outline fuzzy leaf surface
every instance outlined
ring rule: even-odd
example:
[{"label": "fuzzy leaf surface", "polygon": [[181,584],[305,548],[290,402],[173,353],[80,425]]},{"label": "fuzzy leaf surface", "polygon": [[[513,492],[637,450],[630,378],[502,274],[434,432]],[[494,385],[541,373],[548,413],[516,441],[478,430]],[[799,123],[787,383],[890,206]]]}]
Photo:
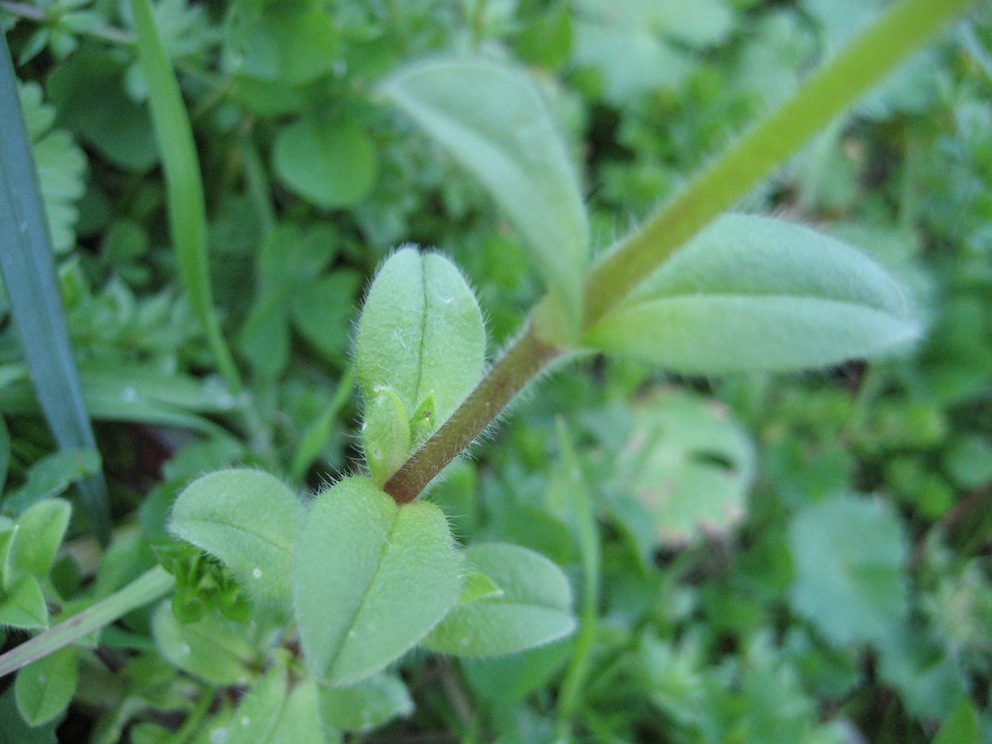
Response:
[{"label": "fuzzy leaf surface", "polygon": [[373,401],[378,393],[377,388],[388,387],[395,391],[411,416],[428,396],[434,396],[437,426],[447,418],[481,378],[485,351],[485,331],[480,310],[471,290],[454,264],[438,253],[422,253],[411,247],[405,247],[392,255],[380,269],[370,289],[359,321],[356,348],[356,367],[360,388],[366,403]]},{"label": "fuzzy leaf surface", "polygon": [[380,727],[394,718],[410,715],[414,709],[414,704],[406,687],[398,677],[387,674],[379,674],[349,687],[337,688],[321,688],[320,693],[320,713],[325,725],[331,728],[354,732],[364,732]]},{"label": "fuzzy leaf surface", "polygon": [[376,673],[415,645],[457,602],[461,584],[460,562],[444,515],[435,505],[420,501],[400,507],[366,478],[347,478],[319,495],[309,509],[297,542],[294,567],[294,589],[296,616],[307,664],[316,675],[332,686],[350,685]]},{"label": "fuzzy leaf surface", "polygon": [[585,340],[592,348],[658,365],[672,371],[691,374],[718,374],[755,370],[786,371],[820,367],[891,351],[919,337],[919,326],[912,317],[905,292],[880,266],[856,249],[804,227],[762,217],[730,214],[718,219],[674,255],[627,298],[587,330]]},{"label": "fuzzy leaf surface", "polygon": [[466,562],[472,568],[485,574],[503,591],[456,607],[432,632],[422,644],[426,648],[443,653],[474,657],[508,654],[548,643],[571,633],[577,625],[572,610],[572,591],[567,579],[557,565],[539,553],[515,545],[492,543],[472,546],[465,551]]},{"label": "fuzzy leaf surface", "polygon": [[172,533],[219,559],[243,586],[262,601],[287,604],[291,595],[290,580],[293,546],[302,514],[302,507],[298,498],[286,485],[270,474],[250,469],[218,470],[191,483],[176,500],[169,529]]},{"label": "fuzzy leaf surface", "polygon": [[548,106],[531,79],[519,70],[478,59],[440,59],[409,65],[387,79],[380,89],[400,108],[486,186],[527,243],[544,278],[559,302],[563,322],[577,330],[581,312],[582,277],[586,266],[589,229],[578,178]]}]

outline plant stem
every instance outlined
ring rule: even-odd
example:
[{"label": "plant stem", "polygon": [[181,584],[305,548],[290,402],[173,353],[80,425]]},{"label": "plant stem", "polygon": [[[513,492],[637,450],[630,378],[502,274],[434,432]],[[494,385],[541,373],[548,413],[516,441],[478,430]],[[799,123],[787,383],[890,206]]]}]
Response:
[{"label": "plant stem", "polygon": [[174,585],[174,577],[157,565],[120,590],[110,595],[84,610],[0,656],[0,678],[79,640],[135,609],[154,601],[167,593]]},{"label": "plant stem", "polygon": [[630,236],[590,274],[585,289],[585,329],[592,325],[713,219],[739,201],[835,117],[847,109],[899,63],[976,0],[902,0],[888,7],[879,19],[813,75],[777,109],[765,116]]},{"label": "plant stem", "polygon": [[[811,76],[791,98],[760,120],[673,199],[665,204],[588,275],[584,291],[584,328],[588,329],[665,261],[675,251],[721,213],[731,207],[894,68],[901,61],[931,38],[942,26],[978,0],[899,0],[833,59]],[[405,465],[386,483],[384,490],[399,503],[412,502],[434,477],[480,435],[529,381],[566,350],[541,343],[530,326],[440,429],[412,455]],[[535,311],[534,318],[546,310],[551,298],[545,297]]]},{"label": "plant stem", "polygon": [[410,458],[386,483],[383,490],[399,504],[412,502],[421,492],[445,467],[468,447],[500,414],[516,395],[552,361],[562,355],[564,349],[548,345],[537,338],[529,324],[525,331],[509,348],[454,413]]}]

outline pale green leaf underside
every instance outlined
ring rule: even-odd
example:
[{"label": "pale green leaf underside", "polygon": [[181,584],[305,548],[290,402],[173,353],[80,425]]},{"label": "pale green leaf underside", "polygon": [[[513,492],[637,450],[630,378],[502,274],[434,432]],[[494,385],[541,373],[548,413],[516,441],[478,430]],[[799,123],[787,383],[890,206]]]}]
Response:
[{"label": "pale green leaf underside", "polygon": [[538,553],[522,547],[506,544],[493,543],[473,546],[465,550],[465,558],[468,565],[488,576],[501,592],[457,607],[440,623],[422,643],[425,648],[443,653],[475,657],[509,654],[548,643],[574,631],[576,623],[572,610],[572,591],[567,579],[557,565]]},{"label": "pale green leaf underside", "polygon": [[523,72],[480,59],[439,59],[407,66],[386,80],[381,90],[487,187],[532,250],[542,274],[564,308],[566,320],[577,328],[581,312],[581,290],[590,232],[578,180],[564,144],[546,104],[533,82]]},{"label": "pale green leaf underside", "polygon": [[454,264],[438,253],[421,253],[410,246],[394,253],[380,269],[368,293],[359,322],[356,347],[356,369],[361,390],[367,405],[378,396],[378,388],[387,387],[395,391],[411,416],[428,396],[434,395],[436,426],[449,416],[482,377],[485,349],[485,331],[481,313],[471,290]]},{"label": "pale green leaf underside", "polygon": [[264,601],[288,604],[291,596],[290,576],[294,541],[301,519],[302,507],[296,495],[284,484],[272,475],[260,471],[245,469],[216,471],[193,482],[176,500],[169,529],[172,533],[219,559],[253,595]]},{"label": "pale green leaf underside", "polygon": [[445,615],[458,599],[461,582],[460,563],[443,513],[433,504],[419,502],[400,507],[366,478],[348,478],[319,495],[309,509],[297,542],[294,569],[294,589],[296,614],[305,657],[312,671],[331,685],[349,685],[376,673],[415,645]]},{"label": "pale green leaf underside", "polygon": [[378,674],[355,685],[343,688],[321,688],[320,693],[320,713],[325,726],[352,732],[366,732],[383,725],[394,718],[409,715],[414,711],[414,704],[406,687],[398,677],[387,674]]},{"label": "pale green leaf underside", "polygon": [[887,352],[918,338],[919,330],[902,289],[882,268],[857,250],[803,227],[756,216],[724,215],[677,253],[620,305],[609,312],[586,333],[586,344],[601,351],[619,354],[685,373],[716,374],[748,370],[784,371],[818,367]]},{"label": "pale green leaf underside", "polygon": [[288,690],[287,680],[285,671],[278,667],[273,667],[256,683],[242,699],[233,717],[224,740],[225,744],[272,744],[274,735],[284,711]]},{"label": "pale green leaf underside", "polygon": [[244,684],[250,679],[250,670],[258,665],[256,639],[249,637],[247,625],[229,621],[216,614],[210,613],[194,623],[181,623],[174,616],[170,603],[166,601],[157,608],[152,619],[152,632],[158,650],[165,659],[178,668],[211,683],[222,686]]}]

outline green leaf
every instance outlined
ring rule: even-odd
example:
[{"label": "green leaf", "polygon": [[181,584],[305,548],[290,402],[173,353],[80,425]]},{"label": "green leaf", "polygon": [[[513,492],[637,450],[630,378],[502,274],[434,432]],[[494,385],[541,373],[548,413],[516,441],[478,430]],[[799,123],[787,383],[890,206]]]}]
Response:
[{"label": "green leaf", "polygon": [[33,144],[33,154],[53,248],[58,255],[67,252],[75,244],[75,224],[78,218],[78,211],[75,205],[85,190],[86,158],[82,151],[77,147],[68,133],[60,129],[52,129],[55,113],[52,107],[45,104],[41,87],[33,82],[20,87],[20,98],[29,136]]},{"label": "green leaf", "polygon": [[219,318],[214,310],[207,249],[207,223],[203,182],[191,124],[168,54],[157,26],[150,0],[131,0],[130,4],[135,28],[139,67],[148,89],[148,98],[165,180],[169,231],[184,289],[194,315],[205,333],[215,363],[233,393],[240,392],[242,386],[239,374],[221,331]]},{"label": "green leaf", "polygon": [[968,697],[964,697],[958,703],[951,714],[944,723],[937,735],[933,740],[932,744],[978,744],[981,740],[979,729],[979,717],[974,705]]},{"label": "green leaf", "polygon": [[43,629],[48,628],[48,609],[38,579],[29,575],[19,579],[8,589],[4,591],[0,597],[0,626],[9,626],[28,630]]},{"label": "green leaf", "polygon": [[358,326],[355,363],[360,388],[365,401],[373,401],[380,387],[392,388],[410,413],[418,410],[426,397],[434,395],[436,424],[440,427],[481,378],[485,352],[485,331],[480,310],[471,290],[454,264],[440,254],[432,253],[423,254],[410,246],[394,253],[380,269],[367,295]]},{"label": "green leaf", "polygon": [[337,53],[337,36],[331,15],[321,4],[309,2],[297,3],[268,3],[263,7],[257,3],[244,2],[232,4],[226,30],[225,64],[230,71],[266,80],[275,80],[292,85],[305,84],[331,72],[340,57]]},{"label": "green leaf", "polygon": [[288,690],[286,671],[275,665],[259,680],[253,686],[239,703],[223,741],[227,744],[271,744],[274,735],[283,716]]},{"label": "green leaf", "polygon": [[311,202],[326,209],[339,208],[354,205],[369,192],[375,181],[378,169],[376,148],[370,136],[359,126],[350,122],[336,122],[314,115],[308,115],[282,129],[276,137],[273,150],[273,167],[278,178],[290,189]]},{"label": "green leaf", "polygon": [[411,448],[410,414],[397,394],[388,387],[380,386],[378,392],[366,405],[361,430],[363,452],[374,484],[380,488],[404,463]]},{"label": "green leaf", "polygon": [[616,462],[617,478],[624,485],[622,498],[636,499],[648,519],[639,519],[628,527],[636,534],[647,533],[641,542],[652,551],[656,545],[683,547],[707,535],[723,533],[745,514],[747,493],[756,471],[756,453],[747,433],[730,416],[728,411],[717,403],[681,391],[667,391],[634,410],[634,426]]},{"label": "green leaf", "polygon": [[908,585],[903,569],[908,557],[908,549],[899,518],[889,506],[880,501],[841,495],[810,507],[794,515],[788,531],[789,545],[795,569],[795,578],[790,594],[790,601],[795,611],[820,630],[829,642],[838,647],[865,642],[880,644],[893,633],[906,618],[908,610]]},{"label": "green leaf", "polygon": [[310,678],[304,678],[292,690],[284,708],[282,716],[268,744],[340,744],[342,740],[340,733],[324,724],[320,714],[320,690],[316,682]]},{"label": "green leaf", "polygon": [[4,418],[0,415],[0,493],[1,495],[4,491],[8,473],[11,455],[11,441],[9,432]]},{"label": "green leaf", "polygon": [[532,80],[522,71],[480,59],[440,59],[407,66],[381,84],[381,90],[487,187],[533,252],[539,268],[557,300],[553,329],[567,338],[577,332],[582,313],[581,296],[589,239],[589,229],[578,178],[550,111]]},{"label": "green leaf", "polygon": [[314,673],[332,685],[348,685],[370,676],[414,646],[456,603],[460,589],[460,563],[444,516],[436,506],[421,501],[399,507],[367,479],[349,477],[319,495],[310,508],[297,541],[294,571],[294,591],[296,615],[306,661]]},{"label": "green leaf", "polygon": [[[79,378],[69,341],[67,324],[63,308],[29,139],[22,118],[14,73],[5,40],[0,39],[0,121],[5,122],[4,135],[0,140],[0,268],[21,346],[41,407],[60,449],[96,449],[94,435],[82,397]],[[110,522],[106,485],[101,476],[81,481],[80,489],[86,509],[100,540],[109,542]]]},{"label": "green leaf", "polygon": [[348,687],[336,688],[321,688],[319,695],[321,716],[326,726],[351,732],[365,732],[380,727],[395,718],[408,716],[414,711],[414,705],[406,687],[400,679],[392,675],[380,674]]},{"label": "green leaf", "polygon": [[301,502],[288,487],[272,475],[260,471],[232,469],[220,471],[201,477],[185,489],[175,502],[169,528],[172,533],[219,559],[251,594],[263,601],[288,606],[291,596],[291,571],[293,547],[302,514]]},{"label": "green leaf", "polygon": [[53,721],[41,727],[31,727],[22,719],[16,706],[14,685],[10,685],[0,698],[0,741],[4,744],[58,744],[58,739],[55,732],[59,722]]},{"label": "green leaf", "polygon": [[29,468],[27,482],[20,488],[10,493],[3,501],[3,510],[8,513],[17,515],[39,501],[63,494],[72,484],[86,477],[99,473],[101,468],[101,459],[97,450],[79,450],[73,449],[49,454],[36,462]]},{"label": "green leaf", "polygon": [[72,508],[68,501],[60,499],[47,499],[34,504],[17,518],[17,531],[15,535],[10,557],[11,576],[16,579],[23,575],[29,575],[41,580],[47,577],[63,539],[68,526]]},{"label": "green leaf", "polygon": [[356,272],[337,269],[333,274],[302,286],[291,298],[291,311],[295,326],[302,336],[323,356],[340,367],[347,362],[349,345],[356,304],[355,299],[363,281]]},{"label": "green leaf", "polygon": [[508,654],[548,643],[572,633],[577,624],[571,610],[572,592],[567,579],[557,565],[538,553],[514,545],[491,543],[472,546],[464,552],[467,565],[485,574],[503,591],[499,594],[457,606],[431,633],[421,644],[426,648],[443,653],[474,657]]},{"label": "green leaf", "polygon": [[68,706],[74,696],[79,676],[78,655],[76,648],[65,647],[21,669],[16,676],[15,685],[15,698],[18,710],[23,718],[32,726],[39,726],[60,716]]},{"label": "green leaf", "polygon": [[140,173],[148,170],[156,163],[158,156],[151,119],[147,107],[132,100],[126,93],[126,65],[113,50],[99,50],[94,46],[85,46],[59,64],[52,72],[48,82],[48,94],[58,110],[60,124],[75,132],[84,141],[92,146],[113,164],[126,170]]},{"label": "green leaf", "polygon": [[882,268],[853,248],[803,227],[759,216],[723,215],[669,259],[663,266],[587,331],[585,341],[593,348],[654,364],[682,373],[716,374],[752,370],[784,371],[826,366],[850,359],[889,352],[917,338],[920,326],[912,319],[905,292]]},{"label": "green leaf", "polygon": [[259,662],[256,639],[249,637],[247,626],[226,620],[214,613],[209,613],[197,622],[186,624],[180,623],[174,616],[169,602],[162,602],[156,610],[152,618],[152,632],[157,647],[162,656],[176,667],[210,683],[218,685],[242,685],[248,682]]},{"label": "green leaf", "polygon": [[285,298],[282,293],[272,292],[255,304],[240,331],[239,342],[242,352],[252,364],[254,369],[264,377],[276,377],[284,371],[289,362],[290,346],[289,324]]}]

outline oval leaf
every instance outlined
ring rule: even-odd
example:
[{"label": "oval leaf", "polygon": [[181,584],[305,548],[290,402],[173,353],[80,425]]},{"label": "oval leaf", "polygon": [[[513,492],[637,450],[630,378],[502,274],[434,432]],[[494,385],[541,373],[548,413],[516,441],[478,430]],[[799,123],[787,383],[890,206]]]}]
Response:
[{"label": "oval leaf", "polygon": [[356,369],[362,394],[367,404],[374,400],[382,387],[392,388],[411,416],[430,395],[434,397],[436,426],[448,417],[482,377],[485,349],[485,331],[480,310],[471,290],[454,264],[436,252],[423,254],[411,247],[405,247],[393,254],[380,269],[368,293],[359,322],[356,347]]},{"label": "oval leaf", "polygon": [[564,330],[575,333],[581,317],[581,292],[589,239],[588,223],[577,176],[547,105],[531,79],[523,72],[480,59],[460,60],[447,59],[424,62],[401,69],[382,84],[382,91],[487,187],[534,253],[539,268],[558,301]]},{"label": "oval leaf", "polygon": [[379,488],[400,468],[411,448],[411,437],[409,413],[400,398],[389,387],[380,387],[379,393],[366,404],[361,432],[363,451],[374,484]]},{"label": "oval leaf", "polygon": [[276,138],[273,151],[273,165],[277,176],[287,187],[317,205],[328,209],[353,205],[365,196],[374,184],[378,168],[375,146],[368,134],[354,124],[329,122],[313,117],[306,117],[282,129]]},{"label": "oval leaf", "polygon": [[169,528],[172,533],[219,559],[242,585],[261,601],[287,604],[291,598],[290,577],[294,541],[301,519],[302,507],[298,498],[288,487],[272,475],[257,470],[234,469],[215,472],[192,482],[176,500]]},{"label": "oval leaf", "polygon": [[77,649],[70,647],[64,647],[23,668],[18,672],[15,683],[15,697],[18,710],[24,719],[32,726],[39,726],[61,715],[73,698],[78,680],[79,672]]},{"label": "oval leaf", "polygon": [[538,553],[515,545],[493,543],[473,546],[464,551],[467,565],[489,577],[503,592],[460,605],[446,617],[421,644],[426,648],[443,653],[474,657],[508,654],[548,643],[573,632],[577,624],[571,610],[572,592],[567,579],[557,565]]},{"label": "oval leaf", "polygon": [[456,603],[460,589],[460,564],[444,515],[435,505],[423,502],[398,506],[366,478],[349,478],[320,494],[311,506],[298,539],[294,568],[295,609],[305,657],[314,673],[332,685],[349,685],[372,675],[415,645]]},{"label": "oval leaf", "polygon": [[585,339],[590,347],[659,365],[669,370],[692,374],[716,374],[752,370],[788,371],[824,366],[888,351],[917,338],[920,328],[911,316],[905,292],[879,265],[851,247],[806,228],[758,216],[724,215],[679,251],[629,297],[588,330]]},{"label": "oval leaf", "polygon": [[284,712],[288,691],[287,672],[275,665],[261,678],[241,700],[228,728],[224,740],[225,744],[272,744],[274,736]]}]

